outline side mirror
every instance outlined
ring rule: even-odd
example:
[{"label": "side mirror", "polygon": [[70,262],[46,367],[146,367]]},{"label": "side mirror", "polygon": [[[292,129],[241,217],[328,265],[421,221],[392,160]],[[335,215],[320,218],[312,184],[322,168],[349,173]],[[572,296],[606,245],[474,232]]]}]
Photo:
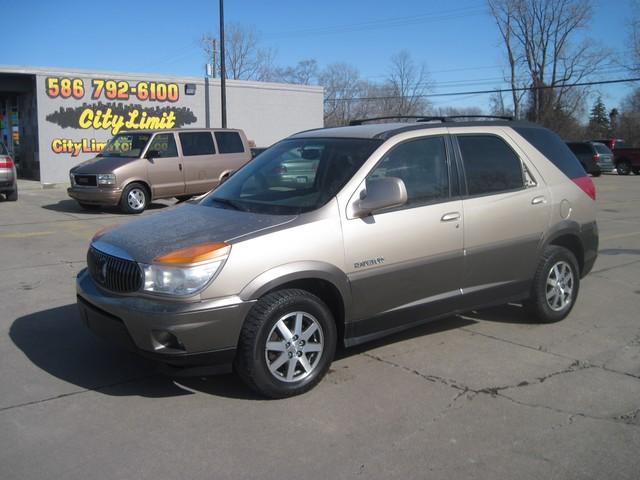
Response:
[{"label": "side mirror", "polygon": [[155,158],[159,158],[160,156],[160,152],[157,150],[148,150],[146,153],[145,158],[149,160],[151,160]]},{"label": "side mirror", "polygon": [[366,181],[366,191],[361,192],[361,198],[355,201],[353,207],[354,216],[358,218],[365,217],[375,211],[387,208],[402,206],[407,202],[407,191],[404,183],[400,178],[394,177],[385,177],[383,178],[370,179]]},{"label": "side mirror", "polygon": [[220,185],[227,181],[236,171],[235,170],[227,173],[221,178],[218,185]]}]

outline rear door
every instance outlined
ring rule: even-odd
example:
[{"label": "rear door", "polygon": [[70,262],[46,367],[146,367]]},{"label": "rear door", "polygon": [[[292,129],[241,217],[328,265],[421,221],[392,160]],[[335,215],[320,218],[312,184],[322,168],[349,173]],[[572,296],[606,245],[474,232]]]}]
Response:
[{"label": "rear door", "polygon": [[216,179],[220,179],[224,175],[239,169],[243,165],[251,159],[251,154],[246,141],[242,132],[233,130],[227,130],[223,131],[215,131],[214,135],[218,151],[218,155],[216,161]]},{"label": "rear door", "polygon": [[168,197],[183,194],[185,190],[184,178],[181,158],[178,153],[174,132],[156,133],[146,151],[146,155],[153,154],[147,159],[142,161],[147,161],[147,174],[153,193],[154,198]]},{"label": "rear door", "polygon": [[465,221],[464,232],[464,256],[463,305],[472,307],[517,296],[528,289],[538,261],[538,249],[549,221],[550,211],[550,200],[546,186],[516,144],[506,136],[495,134],[474,133],[454,136],[465,179],[466,195],[462,203]]},{"label": "rear door", "polygon": [[179,136],[183,158],[186,194],[198,194],[207,192],[217,185],[218,179],[217,175],[218,171],[216,149],[211,131],[196,131],[192,132],[180,132]]}]

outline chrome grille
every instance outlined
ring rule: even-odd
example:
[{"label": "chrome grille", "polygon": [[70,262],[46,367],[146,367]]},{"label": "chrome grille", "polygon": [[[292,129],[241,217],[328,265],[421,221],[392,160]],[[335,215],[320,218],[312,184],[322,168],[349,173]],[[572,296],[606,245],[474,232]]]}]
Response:
[{"label": "chrome grille", "polygon": [[133,261],[108,255],[92,247],[88,250],[87,259],[87,263],[90,275],[98,284],[109,290],[119,293],[126,293],[138,291],[142,286],[142,273],[137,263]]}]

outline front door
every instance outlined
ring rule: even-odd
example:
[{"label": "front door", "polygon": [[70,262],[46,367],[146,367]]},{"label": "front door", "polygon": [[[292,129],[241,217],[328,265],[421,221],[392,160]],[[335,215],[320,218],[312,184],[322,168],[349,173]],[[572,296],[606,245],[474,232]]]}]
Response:
[{"label": "front door", "polygon": [[[363,218],[342,218],[347,272],[352,286],[353,308],[352,322],[346,335],[362,338],[387,330],[399,329],[449,311],[460,296],[463,236],[462,202],[451,188],[451,171],[445,135],[414,138],[392,148],[371,171],[368,178],[385,177],[397,177],[404,181],[409,200],[403,207],[377,212]],[[353,199],[358,198],[359,189]]]},{"label": "front door", "polygon": [[147,158],[147,171],[154,198],[168,197],[183,194],[185,189],[182,161],[178,154],[174,134],[175,133],[170,132],[166,133],[159,133],[154,136],[146,152]]}]

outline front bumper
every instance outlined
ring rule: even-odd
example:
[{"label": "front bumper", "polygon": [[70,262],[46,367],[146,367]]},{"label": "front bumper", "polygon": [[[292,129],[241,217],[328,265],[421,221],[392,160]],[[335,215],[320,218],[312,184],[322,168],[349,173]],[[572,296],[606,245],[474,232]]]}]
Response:
[{"label": "front bumper", "polygon": [[110,206],[114,206],[119,203],[122,193],[122,189],[93,187],[78,187],[74,186],[67,189],[67,192],[70,197],[80,202],[90,204]]},{"label": "front bumper", "polygon": [[[86,268],[77,275],[77,296],[81,317],[86,326],[97,335],[124,348],[165,364],[180,369],[179,374],[202,374],[221,373],[230,371],[242,325],[253,303],[243,301],[237,297],[186,303],[136,296],[128,296],[111,294],[103,290],[94,283]],[[169,346],[163,344],[162,339],[169,333],[178,341]]]}]

